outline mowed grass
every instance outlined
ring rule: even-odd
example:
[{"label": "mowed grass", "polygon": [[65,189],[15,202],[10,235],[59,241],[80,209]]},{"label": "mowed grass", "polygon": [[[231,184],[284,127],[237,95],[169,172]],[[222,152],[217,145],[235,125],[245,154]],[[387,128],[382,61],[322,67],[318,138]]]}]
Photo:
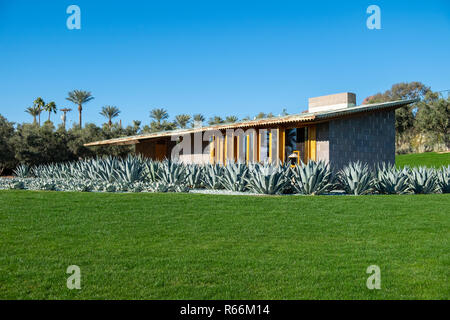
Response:
[{"label": "mowed grass", "polygon": [[[299,196],[265,197],[188,194],[117,194],[11,191],[0,191],[0,299],[348,299],[449,299],[450,229],[449,195],[359,196]],[[81,290],[69,290],[66,286],[68,265],[78,265],[81,269]],[[368,290],[366,268],[374,264],[381,268],[381,290]]]},{"label": "mowed grass", "polygon": [[445,153],[427,152],[426,153],[406,154],[400,155],[396,155],[396,165],[401,168],[405,166],[416,167],[422,166],[433,167],[438,168],[442,166],[450,166],[450,152]]}]

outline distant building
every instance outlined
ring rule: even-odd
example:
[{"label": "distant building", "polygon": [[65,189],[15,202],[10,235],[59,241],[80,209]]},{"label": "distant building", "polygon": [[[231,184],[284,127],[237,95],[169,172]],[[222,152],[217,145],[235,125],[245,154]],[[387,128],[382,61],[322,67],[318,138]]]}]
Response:
[{"label": "distant building", "polygon": [[223,164],[229,161],[240,161],[253,162],[270,161],[276,163],[287,161],[290,155],[299,154],[302,161],[315,160],[323,160],[330,163],[333,169],[339,169],[349,162],[358,160],[371,164],[383,162],[395,163],[395,110],[417,100],[405,100],[356,106],[356,96],[352,92],[309,98],[308,112],[291,115],[216,125],[152,133],[88,143],[84,146],[117,145],[134,144],[136,153],[157,160],[171,158],[187,163],[218,163]]}]

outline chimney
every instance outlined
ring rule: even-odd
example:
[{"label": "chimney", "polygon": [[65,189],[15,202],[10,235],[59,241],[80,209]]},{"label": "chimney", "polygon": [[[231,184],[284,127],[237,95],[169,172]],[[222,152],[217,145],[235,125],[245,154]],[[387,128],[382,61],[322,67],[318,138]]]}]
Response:
[{"label": "chimney", "polygon": [[325,111],[341,109],[354,106],[356,105],[356,96],[354,93],[346,92],[345,93],[341,93],[323,96],[310,98],[308,100],[308,112],[321,112]]}]

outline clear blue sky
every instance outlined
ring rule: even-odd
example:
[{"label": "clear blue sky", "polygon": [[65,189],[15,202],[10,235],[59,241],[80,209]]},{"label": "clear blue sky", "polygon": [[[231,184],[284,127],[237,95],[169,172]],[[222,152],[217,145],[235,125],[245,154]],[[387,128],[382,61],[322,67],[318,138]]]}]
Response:
[{"label": "clear blue sky", "polygon": [[[103,105],[116,105],[123,111],[120,117],[126,125],[134,119],[149,123],[149,110],[156,107],[167,108],[171,117],[180,113],[202,113],[207,117],[214,115],[253,116],[261,111],[277,114],[285,107],[289,113],[298,113],[306,108],[308,97],[347,91],[355,92],[359,103],[367,96],[387,89],[394,83],[405,81],[421,81],[436,90],[450,89],[450,1],[243,1],[226,0],[190,1],[90,1],[75,0],[41,1],[0,0],[0,114],[15,122],[31,121],[24,111],[38,95],[46,101],[54,100],[59,107],[73,107],[65,98],[69,90],[80,89],[91,91],[96,99],[85,105],[84,121],[100,124],[105,120],[98,114]],[[81,9],[81,30],[68,30],[66,26],[66,7],[76,3]],[[376,3],[381,9],[381,30],[366,29],[366,7]],[[69,124],[77,121],[77,111],[68,115]]]}]

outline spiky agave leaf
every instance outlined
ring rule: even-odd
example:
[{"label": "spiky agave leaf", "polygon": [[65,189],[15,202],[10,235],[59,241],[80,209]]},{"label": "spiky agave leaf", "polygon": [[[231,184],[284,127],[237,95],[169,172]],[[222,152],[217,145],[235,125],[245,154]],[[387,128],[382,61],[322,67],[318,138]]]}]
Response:
[{"label": "spiky agave leaf", "polygon": [[123,160],[118,162],[117,168],[114,169],[115,179],[117,182],[127,184],[133,183],[142,179],[144,172],[144,167],[142,163],[138,157],[128,157]]},{"label": "spiky agave leaf", "polygon": [[32,175],[32,171],[28,165],[24,164],[21,164],[17,166],[17,167],[13,172],[16,177],[20,178],[24,178],[31,177]]},{"label": "spiky agave leaf", "polygon": [[144,172],[145,179],[151,182],[155,182],[158,181],[159,177],[159,172],[161,169],[161,163],[158,161],[156,161],[149,159],[148,160],[144,162],[145,171]]},{"label": "spiky agave leaf", "polygon": [[213,190],[223,189],[223,187],[221,183],[220,182],[220,177],[223,171],[223,167],[217,164],[208,164],[203,168],[204,172],[202,181],[204,186],[209,189],[215,189]]},{"label": "spiky agave leaf", "polygon": [[408,170],[408,177],[410,189],[417,194],[424,194],[437,193],[440,191],[440,187],[437,175],[435,170],[430,168],[424,167],[420,167],[416,168],[412,168]]},{"label": "spiky agave leaf", "polygon": [[192,188],[199,188],[203,187],[204,166],[196,164],[188,164],[190,165],[186,165],[186,176],[187,184]]},{"label": "spiky agave leaf", "polygon": [[248,172],[248,168],[246,164],[240,163],[228,162],[228,164],[223,168],[221,176],[219,176],[219,181],[222,186],[226,189],[232,191],[236,191],[241,192],[246,190],[247,186],[247,180],[246,180]]},{"label": "spiky agave leaf", "polygon": [[158,173],[158,177],[160,181],[168,185],[172,184],[175,185],[179,185],[184,184],[186,175],[186,171],[184,165],[180,163],[168,160],[164,160],[161,164],[161,169]]},{"label": "spiky agave leaf", "polygon": [[307,195],[319,195],[331,189],[332,185],[331,182],[331,176],[332,174],[329,165],[323,161],[316,162],[314,161],[309,161],[306,165],[302,163],[301,165],[297,165],[292,168],[292,177],[291,182],[296,192],[297,193]]},{"label": "spiky agave leaf", "polygon": [[437,172],[437,174],[438,182],[441,188],[442,193],[450,193],[450,165],[446,167],[444,166],[442,166]]},{"label": "spiky agave leaf", "polygon": [[377,166],[375,179],[374,182],[374,186],[375,190],[382,194],[404,194],[409,192],[410,188],[408,178],[408,174],[403,170],[398,169],[393,165],[383,163]]},{"label": "spiky agave leaf", "polygon": [[369,168],[367,164],[364,164],[359,161],[350,163],[338,172],[337,177],[339,185],[347,194],[360,195],[368,194],[373,191],[373,186],[374,182],[373,175]]},{"label": "spiky agave leaf", "polygon": [[248,188],[251,192],[263,194],[282,194],[285,190],[288,185],[289,185],[288,178],[289,171],[282,167],[273,165],[269,163],[264,163],[262,164],[253,164],[250,169],[246,181],[248,185]]}]

